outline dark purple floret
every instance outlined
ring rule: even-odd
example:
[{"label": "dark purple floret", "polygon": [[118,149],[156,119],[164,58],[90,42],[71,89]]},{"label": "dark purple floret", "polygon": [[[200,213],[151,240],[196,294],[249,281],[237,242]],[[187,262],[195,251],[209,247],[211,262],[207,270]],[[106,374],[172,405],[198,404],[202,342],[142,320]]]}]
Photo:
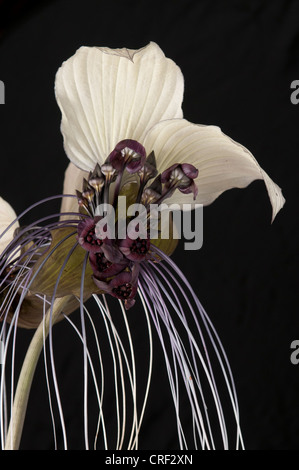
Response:
[{"label": "dark purple floret", "polygon": [[78,241],[81,246],[86,250],[92,253],[97,253],[95,252],[101,251],[101,247],[103,244],[103,240],[102,240],[96,236],[95,231],[96,222],[92,218],[87,218],[83,220],[78,224]]},{"label": "dark purple floret", "polygon": [[142,238],[138,237],[135,239],[131,239],[129,236],[125,239],[119,241],[119,248],[126,258],[130,259],[129,260],[138,262],[145,260],[147,255],[150,248],[150,240],[147,238]]},{"label": "dark purple floret", "polygon": [[198,192],[198,188],[194,182],[194,180],[198,175],[198,170],[191,164],[184,163],[182,164],[175,164],[170,167],[163,172],[161,178],[161,182],[165,184],[167,193],[172,194],[176,188],[182,192],[186,194],[193,193],[195,200]]},{"label": "dark purple floret", "polygon": [[118,143],[113,151],[109,154],[108,160],[113,166],[116,170],[120,171],[125,168],[130,173],[134,173],[141,169],[144,165],[146,157],[146,153],[145,149],[141,144],[134,140],[130,139],[125,139]]},{"label": "dark purple floret", "polygon": [[111,295],[121,300],[125,301],[125,306],[128,310],[134,303],[134,299],[136,295],[137,291],[138,277],[139,269],[135,264],[131,271],[123,271],[115,276],[113,279],[107,282],[94,278],[94,281],[98,288]]}]

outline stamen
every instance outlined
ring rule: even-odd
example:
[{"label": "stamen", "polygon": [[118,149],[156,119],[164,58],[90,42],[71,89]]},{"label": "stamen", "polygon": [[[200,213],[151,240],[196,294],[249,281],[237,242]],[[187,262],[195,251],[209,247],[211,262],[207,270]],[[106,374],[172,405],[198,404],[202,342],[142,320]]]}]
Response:
[{"label": "stamen", "polygon": [[94,194],[95,194],[94,190],[90,189],[84,190],[82,194],[83,198],[87,199],[90,203],[93,201]]},{"label": "stamen", "polygon": [[109,163],[106,163],[101,166],[101,172],[102,172],[106,179],[106,181],[112,182],[115,178],[117,174],[117,172],[115,168]]},{"label": "stamen", "polygon": [[138,175],[140,179],[140,184],[139,191],[137,197],[137,203],[139,203],[144,189],[149,180],[157,176],[158,170],[157,172],[156,165],[155,156],[153,150],[149,156],[148,156],[144,165],[138,172]]},{"label": "stamen", "polygon": [[83,195],[80,191],[76,190],[78,204],[80,209],[81,208],[84,209],[87,213],[88,214],[91,216],[93,212],[90,209],[90,207],[87,200],[83,197]]},{"label": "stamen", "polygon": [[99,194],[105,182],[103,178],[97,177],[93,177],[95,178],[89,179],[89,184],[96,190]]},{"label": "stamen", "polygon": [[136,159],[140,158],[140,154],[137,153],[133,150],[127,147],[125,147],[125,148],[121,150],[121,154],[124,159],[125,164],[130,162],[132,160],[138,160]]}]

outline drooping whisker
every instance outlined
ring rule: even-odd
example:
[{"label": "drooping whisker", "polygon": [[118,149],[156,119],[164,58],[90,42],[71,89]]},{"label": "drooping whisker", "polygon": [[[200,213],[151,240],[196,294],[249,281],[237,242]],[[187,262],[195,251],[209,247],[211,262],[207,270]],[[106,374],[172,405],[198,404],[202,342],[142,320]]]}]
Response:
[{"label": "drooping whisker", "polygon": [[86,267],[88,259],[88,253],[86,253],[83,261],[81,278],[80,295],[80,315],[83,344],[84,371],[84,427],[85,447],[87,451],[89,449],[88,428],[88,378],[87,357],[88,359],[87,348],[86,333],[84,311],[84,283]]},{"label": "drooping whisker", "polygon": [[43,352],[43,356],[45,372],[46,382],[48,394],[49,406],[50,412],[53,431],[54,445],[55,450],[57,450],[57,443],[56,428],[53,408],[51,392],[49,375],[49,371],[47,357],[46,338],[47,340],[46,325],[46,313],[51,304],[49,300],[46,299],[46,296],[39,296],[37,293],[37,297],[43,299]]},{"label": "drooping whisker", "polygon": [[[62,406],[60,398],[59,388],[56,374],[54,357],[53,342],[52,328],[53,324],[52,318],[53,314],[53,308],[59,283],[66,265],[68,262],[79,242],[76,242],[68,252],[62,265],[57,276],[57,279],[54,288],[51,300],[50,312],[49,321],[49,344],[51,363],[52,374],[54,385],[56,397],[57,404],[58,406],[61,425],[63,435],[64,447],[67,450],[67,436]],[[58,245],[56,245],[50,252],[44,263],[46,262],[47,258],[51,256],[52,252],[54,252]],[[69,235],[63,238],[59,243],[62,243],[71,236]],[[40,268],[41,270],[43,263]]]},{"label": "drooping whisker", "polygon": [[[62,213],[58,212],[42,217],[41,217],[23,227],[18,227],[15,231],[14,237],[8,244],[1,254],[0,261],[0,277],[3,276],[4,270],[9,269],[11,265],[16,265],[17,261],[20,265],[20,254],[24,250],[22,261],[26,255],[30,256],[32,252],[28,246],[33,245],[41,250],[44,246],[46,250],[51,241],[51,231],[68,227],[72,227],[76,228],[78,224],[78,217],[85,217],[78,212],[68,212]],[[76,197],[69,195],[59,195],[44,199],[34,204],[20,214],[0,235],[0,239],[4,236],[11,227],[15,225],[16,222],[20,223],[23,217],[37,207],[50,201],[64,197]],[[35,255],[37,256],[41,253],[36,249]],[[59,220],[62,215],[64,216],[64,220]]]},{"label": "drooping whisker", "polygon": [[163,353],[168,377],[171,394],[173,399],[176,417],[178,436],[180,448],[187,448],[185,437],[183,432],[180,418],[180,414],[178,408],[178,383],[176,367],[176,363],[174,362],[174,376],[173,374],[171,365],[171,361],[169,357],[167,345],[164,339],[162,332],[161,326],[159,320],[159,316],[157,306],[158,304],[150,301],[152,292],[148,288],[143,282],[140,282],[139,288],[142,296],[149,312],[159,338]]},{"label": "drooping whisker", "polygon": [[[194,426],[192,444],[196,446],[197,435],[200,440],[202,448],[217,448],[218,434],[214,421],[218,421],[220,436],[224,448],[229,448],[231,440],[228,434],[228,426],[235,419],[236,435],[236,447],[243,446],[242,436],[240,431],[238,405],[232,374],[223,348],[207,315],[193,291],[190,285],[172,260],[171,260],[159,250],[156,251],[163,261],[159,263],[142,264],[140,284],[145,296],[150,298],[154,306],[151,310],[151,315],[160,339],[164,354],[177,417],[178,434],[180,441],[180,446],[187,445],[187,439],[181,427],[181,421],[179,417],[179,375],[184,383],[184,388],[188,397],[192,419]],[[232,412],[229,412],[228,406],[223,407],[218,390],[223,381],[231,404]],[[214,410],[210,405],[214,402]],[[164,327],[163,333],[161,321]]]},{"label": "drooping whisker", "polygon": [[[105,296],[102,295],[103,301],[102,315],[105,325],[107,337],[109,344],[113,364],[114,378],[115,401],[116,423],[116,435],[114,447],[119,450],[122,448],[124,438],[126,418],[127,420],[126,411],[126,394],[124,382],[124,369],[122,361],[121,350],[124,352],[122,346],[122,342],[117,332],[117,330],[112,319],[111,313]],[[131,371],[128,366],[128,374],[131,387],[133,382]],[[126,353],[124,355],[127,366],[128,364]]]},{"label": "drooping whisker", "polygon": [[[127,397],[125,385],[125,368],[127,371],[133,401],[135,404],[135,380],[134,363],[130,367],[130,362],[123,342],[113,321],[105,295],[103,295],[103,304],[100,300],[98,296],[93,296],[100,309],[104,323],[111,354],[113,365],[114,374],[115,406],[117,428],[116,441],[114,448],[119,450],[123,449],[126,427],[127,416],[126,403],[126,397]],[[124,321],[126,325],[127,337],[130,343],[131,335],[126,322],[126,316],[121,303],[119,303],[122,310]],[[130,442],[131,442],[135,420],[133,420]],[[124,366],[122,356],[124,358],[126,369]],[[129,443],[127,447],[129,450]]]},{"label": "drooping whisker", "polygon": [[[94,294],[93,298],[100,314],[97,321],[102,321],[104,327],[100,326],[101,336],[97,341],[96,325],[93,330],[96,340],[97,350],[104,348],[104,357],[95,357],[94,368],[99,360],[100,366],[99,387],[101,383],[101,406],[99,410],[99,417],[95,433],[94,448],[100,446],[99,436],[105,449],[111,448],[116,450],[129,449],[138,449],[139,434],[148,397],[151,378],[153,348],[152,343],[150,322],[148,313],[146,313],[147,330],[149,341],[149,360],[147,377],[144,392],[137,389],[138,375],[136,360],[135,343],[136,339],[135,332],[122,302],[118,301],[120,312],[110,311],[109,296]],[[112,412],[115,429],[111,434],[111,416],[110,421],[105,418],[108,411],[108,417]],[[84,344],[84,336],[80,330],[81,340]],[[84,305],[84,314],[87,315],[87,311]],[[141,400],[137,406],[137,398]],[[108,420],[108,428],[105,426]],[[83,374],[85,373],[83,363]],[[108,346],[108,356],[106,351]]]},{"label": "drooping whisker", "polygon": [[[209,317],[199,301],[186,277],[185,276],[171,259],[165,255],[163,256],[169,266],[176,272],[178,272],[181,283],[176,279],[168,268],[163,263],[161,266],[175,283],[178,288],[188,303],[190,299],[187,294],[189,293],[196,306],[199,315],[212,346],[213,350],[216,355],[223,374],[229,395],[234,415],[237,428],[237,449],[239,445],[244,446],[239,421],[239,411],[237,395],[232,371],[228,359],[221,341]],[[200,328],[198,319],[193,309],[192,311],[194,320],[198,329]],[[187,287],[187,293],[184,289],[183,286]],[[210,369],[212,370],[211,362],[210,364]]]},{"label": "drooping whisker", "polygon": [[[22,285],[24,288],[21,293],[7,331],[6,324],[7,314],[4,316],[3,323],[1,330],[0,337],[4,344],[4,347],[2,361],[1,379],[0,386],[0,411],[6,406],[6,396],[5,392],[6,388],[5,366],[7,359],[9,343],[10,343],[10,338],[13,332],[12,346],[11,369],[11,395],[10,404],[11,410],[13,404],[14,382],[14,374],[15,352],[16,334],[17,330],[18,318],[23,299],[24,299],[29,280],[26,278],[22,280]],[[7,424],[1,419],[1,439],[2,447],[4,447],[4,443],[6,438],[7,430]],[[12,293],[12,297],[9,302],[12,303],[15,297],[15,293]],[[9,305],[7,311],[7,313],[9,309]],[[0,414],[2,417],[2,411]]]},{"label": "drooping whisker", "polygon": [[[21,297],[24,298],[26,295],[28,288],[28,284],[30,277],[30,269],[25,265],[29,263],[29,259],[18,271],[15,278],[11,282],[4,286],[0,293],[3,294],[7,288],[8,290],[2,300],[0,311],[0,320],[5,323],[8,313],[14,302],[20,292],[22,293]],[[1,339],[1,333],[0,336]]]},{"label": "drooping whisker", "polygon": [[[190,407],[192,415],[192,420],[194,424],[194,443],[196,449],[196,431],[200,438],[202,448],[211,448],[207,437],[202,415],[203,415],[205,408],[205,401],[201,392],[201,386],[199,389],[202,401],[203,410],[201,410],[196,395],[193,391],[193,377],[192,373],[193,369],[187,354],[184,348],[182,348],[182,342],[175,328],[169,323],[169,319],[167,313],[159,308],[161,297],[157,304],[157,322],[160,317],[169,335],[168,342],[169,340],[172,356],[172,361],[168,358],[168,369],[171,371],[171,363],[174,370],[174,379],[171,372],[169,373],[170,382],[173,393],[173,397],[176,410],[178,431],[180,439],[180,448],[189,448],[181,422],[179,409],[180,407],[180,401],[179,396],[181,395],[179,385],[179,370],[183,380],[190,404]],[[159,326],[159,330],[161,333],[161,326]]]},{"label": "drooping whisker", "polygon": [[[31,205],[16,217],[16,219],[11,222],[4,231],[0,234],[0,238],[6,234],[15,224],[16,222],[20,222],[24,216],[28,214],[29,212],[43,204],[59,199],[66,198],[76,198],[76,196],[72,195],[66,195],[60,194],[62,195],[57,195],[45,198]],[[71,215],[78,216],[78,213],[68,213]],[[63,214],[59,213],[58,216],[65,215],[63,212]],[[33,222],[35,223],[30,225],[33,225],[37,222]]]},{"label": "drooping whisker", "polygon": [[[159,280],[155,278],[149,269],[150,277],[147,277],[147,282],[151,282],[151,294],[153,290],[157,292],[157,297],[155,301],[158,306],[157,311],[165,326],[169,335],[169,340],[172,352],[174,371],[175,369],[176,387],[177,392],[174,396],[176,406],[179,406],[178,395],[179,397],[178,374],[177,363],[181,372],[182,376],[189,399],[192,412],[192,416],[195,426],[194,430],[199,433],[202,447],[211,448],[206,434],[205,427],[203,422],[202,413],[205,414],[208,430],[210,430],[209,418],[206,412],[206,406],[205,399],[203,394],[199,377],[196,373],[197,369],[197,364],[193,352],[192,343],[196,344],[192,333],[189,327],[185,325],[188,340],[191,351],[191,356],[190,358],[178,331],[170,314],[163,298],[160,292],[165,292],[165,285],[159,287]],[[182,308],[179,302],[177,306],[167,294],[165,294],[175,313],[179,316]],[[203,411],[200,409],[195,391],[192,384],[196,384],[202,401]],[[198,354],[206,373],[206,367],[203,359],[201,353]],[[212,435],[210,435],[211,441],[211,447],[214,448]],[[196,444],[196,437],[194,432],[194,441]],[[210,377],[208,376],[209,382]]]},{"label": "drooping whisker", "polygon": [[[57,248],[58,244],[51,250],[41,264],[38,270],[32,275],[31,269],[27,269],[31,256],[25,258],[24,263],[19,269],[14,280],[11,284],[2,304],[2,317],[3,323],[0,337],[4,339],[5,346],[4,348],[3,367],[1,379],[1,384],[0,403],[2,409],[4,401],[5,379],[4,375],[6,358],[8,347],[13,328],[16,328],[18,323],[18,319],[22,305],[33,281],[48,259]],[[77,242],[67,255],[64,263],[58,275],[56,284],[54,290],[51,305],[52,306],[56,296],[56,292],[59,281],[66,264],[72,253],[77,245]],[[12,360],[11,390],[13,390],[14,372],[14,361],[15,337],[16,333],[14,333],[12,344],[13,353]],[[4,445],[5,440],[6,430],[4,427],[4,423],[1,422],[1,431],[2,445]],[[10,324],[7,333],[6,328],[7,318],[10,310],[13,310],[12,316],[10,320]],[[62,243],[72,235],[68,235],[59,242]],[[11,422],[12,430],[13,428],[13,422]],[[12,408],[12,398],[11,400],[11,410]]]},{"label": "drooping whisker", "polygon": [[[26,271],[25,275],[30,277],[30,281],[26,288],[28,292],[31,285],[45,264],[59,246],[65,242],[69,238],[75,234],[75,231],[65,236],[57,243],[55,247],[48,252],[47,255],[34,274],[31,277],[31,272],[28,268],[30,264],[33,257],[39,249],[39,245],[31,248],[20,256],[17,266],[19,267],[16,273],[17,277],[12,280],[10,284],[13,286],[15,294],[16,295],[21,286],[18,282],[22,279],[24,271],[25,269]],[[4,263],[0,272],[0,276],[2,275],[2,279],[0,278],[0,288],[8,280],[10,275],[15,271],[15,266],[9,264],[7,267]],[[3,273],[6,269],[8,270],[7,274],[3,277]],[[24,259],[23,264],[21,261]]]},{"label": "drooping whisker", "polygon": [[[98,357],[99,361],[102,380],[101,381],[101,390],[99,390],[99,386],[96,375],[95,368],[91,354],[87,347],[87,355],[89,366],[91,371],[98,404],[99,408],[99,418],[97,431],[94,442],[94,449],[96,449],[97,438],[98,434],[98,430],[101,422],[103,429],[104,447],[107,451],[107,441],[105,427],[105,423],[102,406],[103,400],[104,389],[103,372],[103,364],[100,346],[99,340],[90,314],[85,305],[84,310],[85,314],[88,318],[92,326],[95,336],[96,341],[98,348]],[[75,323],[71,320],[69,316],[64,315],[65,320],[69,323],[74,330],[78,336],[84,346],[84,339],[81,333]],[[78,306],[80,301],[78,298]]]},{"label": "drooping whisker", "polygon": [[[99,415],[96,432],[94,440],[94,449],[98,448],[97,447],[97,442],[100,426],[102,426],[104,448],[108,450],[105,422],[103,410],[104,383],[104,366],[101,349],[100,340],[94,322],[90,313],[85,304],[84,306],[84,311],[90,323],[94,337],[96,345],[97,356],[96,359],[100,366],[100,376],[101,390],[99,390],[99,385],[96,376],[95,372],[95,368],[93,364],[93,360],[91,356],[88,351],[88,357],[91,370],[98,403],[99,409]],[[65,318],[73,327],[77,333],[83,344],[83,337],[78,328],[74,324],[69,317],[70,316],[65,316]],[[96,299],[101,305],[103,309],[104,307],[101,303],[97,296]],[[78,306],[80,303],[80,299],[78,297]]]},{"label": "drooping whisker", "polygon": [[51,219],[56,219],[61,214],[57,213],[38,219],[32,223],[18,230],[18,231],[14,238],[3,252],[3,257],[7,256],[7,251],[13,246],[25,246],[30,243],[46,243],[51,240],[50,232],[54,230],[63,228],[68,227],[76,227],[79,221],[75,219],[63,220],[55,220],[55,222],[48,224],[44,226],[38,226],[41,224]]},{"label": "drooping whisker", "polygon": [[[186,302],[195,322],[200,338],[201,343],[203,347],[204,352],[207,363],[213,383],[215,384],[215,380],[212,367],[209,353],[204,336],[202,329],[198,321],[196,314],[192,305],[189,299],[181,285],[175,277],[167,267],[162,263],[158,266],[151,262],[153,268],[156,270],[163,279],[169,290],[171,295],[169,299],[182,322],[185,328],[189,330],[187,319],[183,307],[176,311],[175,304],[172,299],[175,299],[178,305],[180,305],[178,297],[170,281],[171,279],[174,284],[180,292]],[[189,337],[189,345],[192,353],[193,363],[195,367],[194,375],[197,379],[199,384],[199,379],[197,365],[195,360],[194,341],[192,338],[192,334]],[[163,274],[162,269],[166,272],[169,277]]]}]

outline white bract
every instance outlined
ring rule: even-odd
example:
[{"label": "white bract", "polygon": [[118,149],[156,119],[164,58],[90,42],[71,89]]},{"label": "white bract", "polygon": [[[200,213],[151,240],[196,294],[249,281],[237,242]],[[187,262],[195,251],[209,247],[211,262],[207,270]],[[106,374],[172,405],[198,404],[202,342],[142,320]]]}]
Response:
[{"label": "white bract", "polygon": [[2,253],[7,246],[12,240],[15,229],[19,227],[19,222],[12,224],[16,219],[16,213],[7,201],[0,197],[0,235],[3,234],[0,238],[0,253]]},{"label": "white bract", "polygon": [[[243,188],[255,180],[264,180],[272,206],[272,221],[285,202],[280,189],[271,179],[248,150],[225,135],[218,127],[193,124],[184,119],[182,109],[184,82],[181,70],[173,61],[167,58],[157,44],[152,42],[140,50],[114,49],[95,47],[82,47],[60,67],[57,73],[55,88],[57,101],[62,113],[61,130],[63,135],[65,151],[71,162],[66,174],[65,191],[73,193],[76,188],[75,183],[82,180],[82,170],[91,172],[97,163],[102,164],[118,142],[124,139],[134,139],[144,146],[148,154],[153,150],[156,156],[158,173],[162,172],[175,163],[188,163],[194,165],[199,171],[195,182],[198,188],[198,194],[195,202],[205,205],[212,203],[220,194],[231,188]],[[182,194],[177,190],[167,202],[180,204],[193,202],[193,194]],[[69,210],[73,202],[70,198],[63,203],[63,210]]]}]

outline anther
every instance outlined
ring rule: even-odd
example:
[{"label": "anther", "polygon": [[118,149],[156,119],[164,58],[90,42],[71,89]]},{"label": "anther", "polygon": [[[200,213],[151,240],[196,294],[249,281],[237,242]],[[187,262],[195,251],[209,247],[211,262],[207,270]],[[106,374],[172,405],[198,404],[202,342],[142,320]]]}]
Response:
[{"label": "anther", "polygon": [[93,200],[94,194],[94,190],[92,189],[88,189],[85,191],[83,191],[82,196],[90,202],[94,201]]},{"label": "anther", "polygon": [[91,185],[93,189],[94,189],[99,193],[101,190],[104,184],[104,179],[99,177],[94,177],[89,180],[90,187]]},{"label": "anther", "polygon": [[127,147],[126,147],[121,150],[121,154],[124,159],[126,163],[131,161],[132,160],[136,160],[141,158],[141,155],[134,151],[134,150]]},{"label": "anther", "polygon": [[110,163],[104,163],[101,167],[101,171],[106,178],[106,180],[110,181],[111,183],[116,176],[117,175],[116,170]]},{"label": "anther", "polygon": [[84,208],[89,214],[90,212],[88,202],[83,196],[83,195],[80,191],[76,190],[76,193],[79,207]]}]

